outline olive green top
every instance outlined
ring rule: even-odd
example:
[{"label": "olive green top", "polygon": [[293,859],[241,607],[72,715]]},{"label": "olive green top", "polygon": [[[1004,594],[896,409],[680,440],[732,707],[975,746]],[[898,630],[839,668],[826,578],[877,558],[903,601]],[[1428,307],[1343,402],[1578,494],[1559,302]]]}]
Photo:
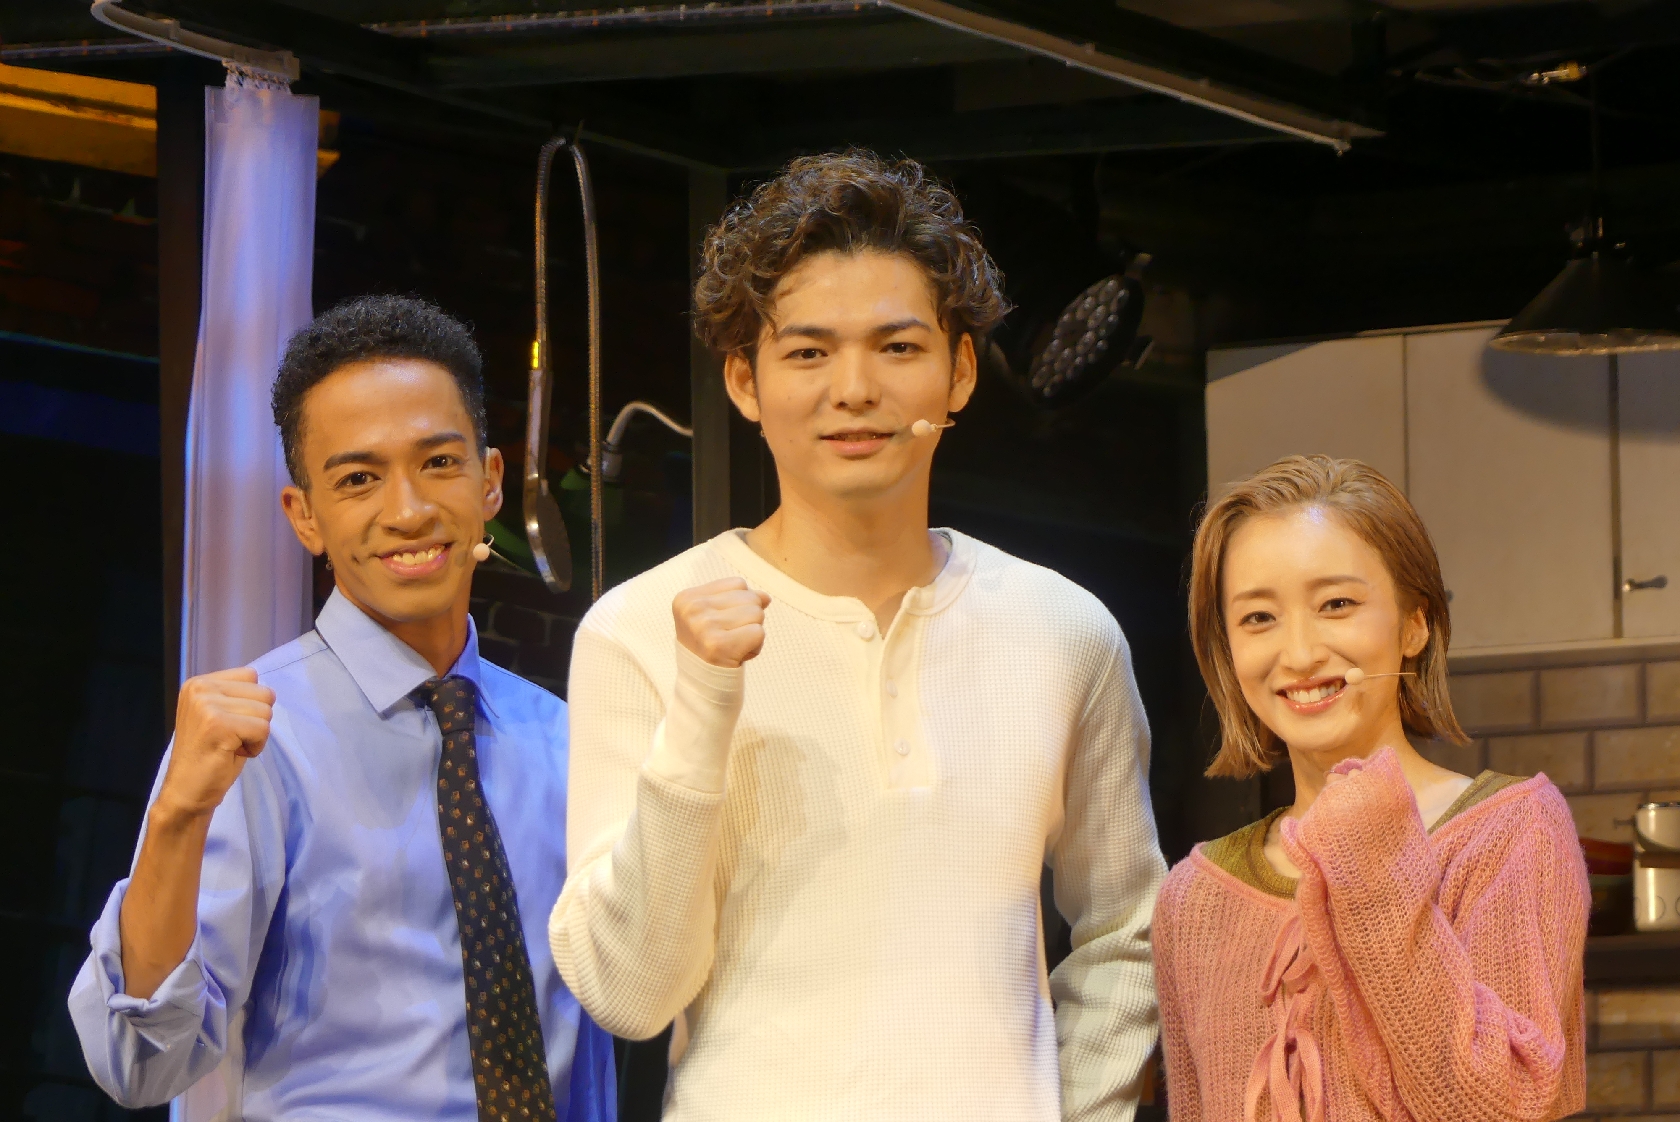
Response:
[{"label": "olive green top", "polygon": [[[1232,833],[1204,844],[1201,849],[1205,857],[1244,883],[1275,896],[1293,898],[1297,884],[1296,878],[1286,877],[1273,867],[1264,854],[1264,846],[1273,821],[1290,809],[1283,807]],[[1526,778],[1483,770],[1428,830],[1433,832],[1446,822],[1501,790],[1522,781]]]}]

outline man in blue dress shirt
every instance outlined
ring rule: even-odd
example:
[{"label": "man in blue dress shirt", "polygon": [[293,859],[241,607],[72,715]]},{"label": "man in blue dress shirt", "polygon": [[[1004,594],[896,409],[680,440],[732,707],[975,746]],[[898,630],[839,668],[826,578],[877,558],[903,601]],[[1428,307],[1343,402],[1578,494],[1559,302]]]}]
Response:
[{"label": "man in blue dress shirt", "polygon": [[94,1079],[124,1106],[156,1105],[180,1094],[232,1055],[229,1117],[246,1119],[607,1121],[614,1116],[611,1039],[587,1018],[556,973],[544,927],[565,875],[566,705],[552,695],[480,659],[468,609],[475,547],[502,501],[503,457],[487,445],[479,353],[465,327],[421,301],[377,296],[328,311],[291,341],[272,395],[292,478],[281,503],[304,546],[327,557],[337,585],[311,632],[242,669],[201,676],[183,684],[174,741],[155,784],[131,878],[118,884],[92,933],[92,950],[70,993],[70,1008]]}]

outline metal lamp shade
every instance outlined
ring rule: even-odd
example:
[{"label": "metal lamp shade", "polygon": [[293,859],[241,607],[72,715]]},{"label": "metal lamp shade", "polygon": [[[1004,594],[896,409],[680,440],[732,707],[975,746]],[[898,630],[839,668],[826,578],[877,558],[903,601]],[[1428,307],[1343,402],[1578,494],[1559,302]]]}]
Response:
[{"label": "metal lamp shade", "polygon": [[1625,263],[1597,252],[1574,260],[1490,342],[1494,348],[1516,352],[1569,355],[1593,355],[1680,350],[1680,312],[1672,286],[1663,278],[1646,274]]}]

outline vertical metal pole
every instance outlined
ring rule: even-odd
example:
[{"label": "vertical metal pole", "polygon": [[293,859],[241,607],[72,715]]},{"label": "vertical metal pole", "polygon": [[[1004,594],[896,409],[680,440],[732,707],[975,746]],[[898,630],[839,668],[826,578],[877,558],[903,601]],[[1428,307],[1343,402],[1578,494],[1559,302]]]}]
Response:
[{"label": "vertical metal pole", "polygon": [[[724,389],[721,361],[691,333],[690,343],[691,414],[693,431],[692,454],[693,529],[695,542],[703,542],[732,527],[730,495],[731,457],[730,420],[733,408]],[[727,175],[723,170],[710,168],[689,170],[689,205],[690,285],[697,276],[702,242],[707,230],[720,217],[727,203]]]},{"label": "vertical metal pole", "polygon": [[216,70],[196,60],[177,57],[165,60],[157,89],[158,241],[162,553],[165,727],[173,731],[180,662],[185,484],[184,456],[188,409],[199,327],[201,296],[206,77]]},{"label": "vertical metal pole", "polygon": [[1621,479],[1619,426],[1619,357],[1613,353],[1608,356],[1607,368],[1608,396],[1608,431],[1612,561],[1614,588],[1613,611],[1613,638],[1621,639],[1624,635],[1624,611],[1625,599],[1623,563]]}]

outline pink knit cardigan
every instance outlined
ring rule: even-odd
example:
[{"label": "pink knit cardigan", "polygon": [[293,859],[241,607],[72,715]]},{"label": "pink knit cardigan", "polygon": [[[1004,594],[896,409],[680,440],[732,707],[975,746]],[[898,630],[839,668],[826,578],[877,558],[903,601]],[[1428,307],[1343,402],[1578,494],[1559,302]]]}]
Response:
[{"label": "pink knit cardigan", "polygon": [[1155,915],[1154,944],[1171,1117],[1177,1122],[1253,1120],[1551,1120],[1582,1109],[1585,1083],[1582,956],[1590,898],[1584,864],[1566,802],[1544,775],[1507,785],[1426,831],[1393,751],[1336,767],[1346,778],[1327,787],[1305,815],[1282,825],[1283,846],[1302,874],[1295,884],[1273,873],[1244,878],[1211,859],[1205,844],[1172,869],[1161,891]]}]

